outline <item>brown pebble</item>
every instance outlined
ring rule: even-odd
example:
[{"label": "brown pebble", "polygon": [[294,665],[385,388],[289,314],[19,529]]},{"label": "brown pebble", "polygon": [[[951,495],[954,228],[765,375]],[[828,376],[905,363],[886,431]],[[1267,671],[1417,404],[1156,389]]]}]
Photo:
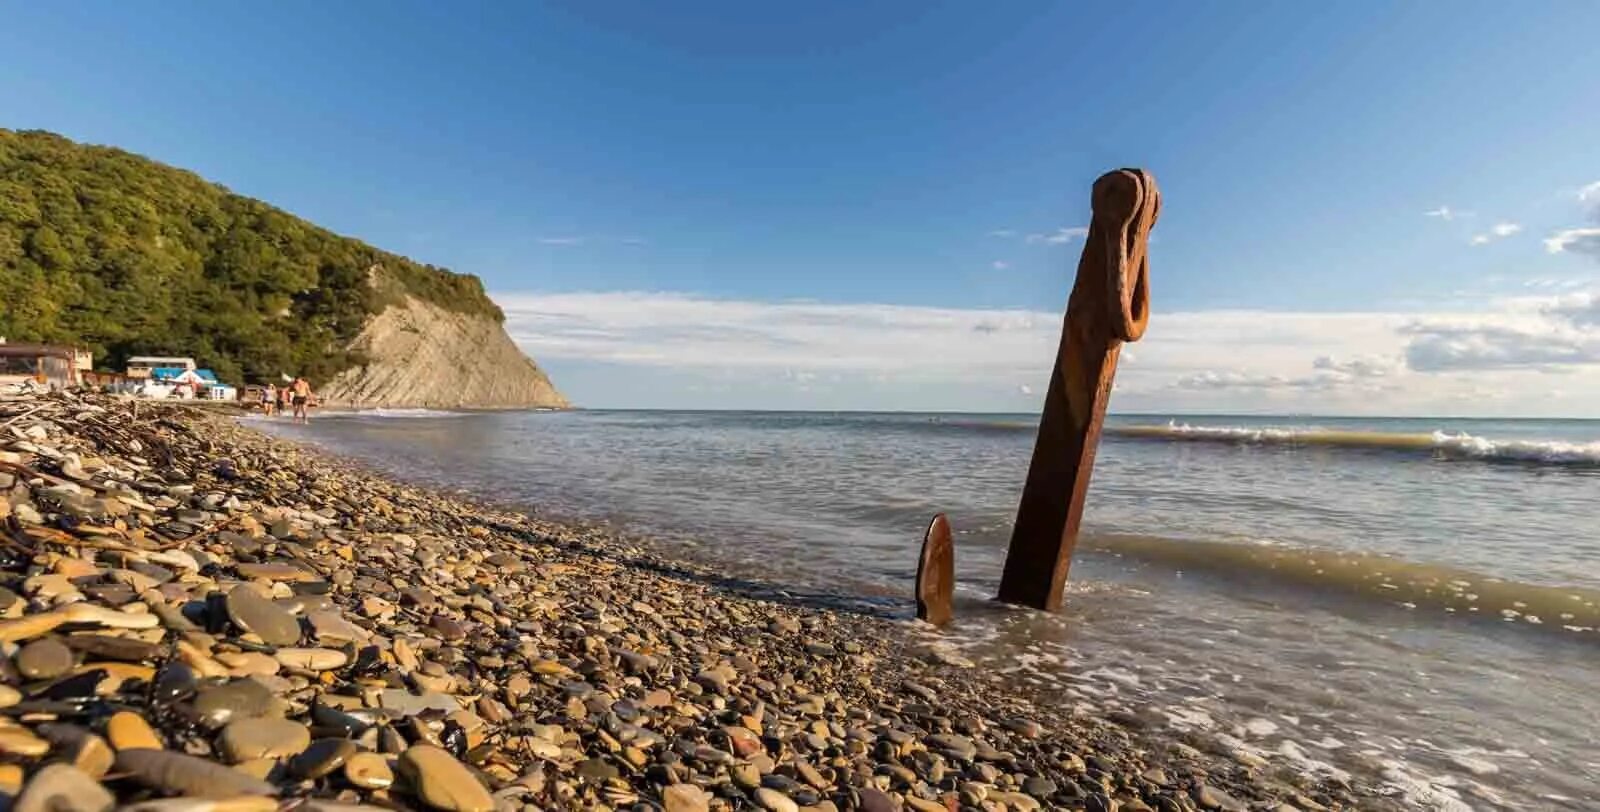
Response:
[{"label": "brown pebble", "polygon": [[301,631],[299,621],[290,613],[259,593],[254,586],[239,584],[227,593],[225,604],[228,615],[235,625],[248,632],[254,633],[267,643],[274,646],[291,646],[298,642]]},{"label": "brown pebble", "polygon": [[50,747],[49,743],[26,728],[19,727],[15,728],[0,728],[0,753],[25,757],[34,757],[41,756],[49,752]]},{"label": "brown pebble", "polygon": [[707,812],[709,808],[710,796],[702,789],[692,784],[676,784],[666,787],[662,792],[662,801],[666,812]]},{"label": "brown pebble", "polygon": [[45,634],[66,622],[65,614],[58,612],[48,612],[35,614],[12,620],[0,621],[0,642],[14,642],[28,639]]},{"label": "brown pebble", "polygon": [[343,652],[335,649],[321,648],[280,648],[274,654],[275,659],[281,664],[286,667],[310,671],[322,671],[340,668],[348,662],[348,656]]},{"label": "brown pebble", "polygon": [[290,761],[288,767],[290,774],[298,778],[315,780],[324,777],[342,766],[352,757],[359,753],[357,746],[349,740],[334,738],[320,738],[311,743],[305,750]]},{"label": "brown pebble", "polygon": [[307,748],[311,741],[310,733],[304,724],[284,719],[262,718],[249,718],[232,721],[223,730],[219,738],[219,745],[224,754],[234,763],[263,758],[282,758],[299,754]]},{"label": "brown pebble", "polygon": [[362,789],[375,790],[387,788],[393,784],[394,776],[385,758],[378,754],[363,751],[352,756],[344,764],[344,773],[346,778],[352,785]]},{"label": "brown pebble", "polygon": [[35,773],[24,787],[11,808],[11,812],[108,812],[115,804],[115,798],[95,778],[70,765],[57,763],[46,766]]},{"label": "brown pebble", "polygon": [[54,637],[46,637],[29,643],[21,648],[15,658],[15,664],[19,673],[29,679],[51,679],[65,673],[74,666],[74,656],[70,648]]},{"label": "brown pebble", "polygon": [[[21,766],[14,764],[0,764],[0,795],[7,799],[14,799],[21,790],[24,782],[24,774]],[[0,801],[0,806],[5,802]]]},{"label": "brown pebble", "polygon": [[429,745],[416,745],[409,748],[400,756],[398,764],[400,773],[411,783],[420,799],[429,806],[451,812],[491,812],[495,807],[494,799],[471,771],[443,749]]},{"label": "brown pebble", "polygon": [[118,751],[133,749],[163,749],[163,743],[152,727],[139,715],[130,711],[121,711],[112,715],[106,725],[105,731],[112,747]]},{"label": "brown pebble", "polygon": [[104,739],[85,728],[72,724],[53,722],[40,725],[36,730],[52,744],[54,760],[65,760],[97,780],[108,772],[114,760],[114,753]]}]

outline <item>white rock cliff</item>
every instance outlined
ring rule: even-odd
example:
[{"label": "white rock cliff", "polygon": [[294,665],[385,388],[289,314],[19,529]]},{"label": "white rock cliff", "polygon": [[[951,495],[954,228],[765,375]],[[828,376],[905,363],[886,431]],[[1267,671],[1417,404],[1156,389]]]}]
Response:
[{"label": "white rock cliff", "polygon": [[542,370],[515,345],[500,323],[488,318],[453,312],[408,295],[402,304],[390,306],[369,321],[350,347],[364,354],[368,363],[343,371],[321,389],[320,400],[330,405],[362,408],[385,407],[511,409],[522,408],[566,408],[570,406]]}]

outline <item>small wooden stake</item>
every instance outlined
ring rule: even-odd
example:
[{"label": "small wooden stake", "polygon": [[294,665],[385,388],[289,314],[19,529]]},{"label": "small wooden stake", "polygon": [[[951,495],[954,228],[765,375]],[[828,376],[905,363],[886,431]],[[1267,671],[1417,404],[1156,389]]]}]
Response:
[{"label": "small wooden stake", "polygon": [[920,556],[916,584],[917,617],[936,626],[943,626],[952,619],[953,571],[953,544],[950,528],[945,514],[941,513],[934,516],[925,534]]},{"label": "small wooden stake", "polygon": [[1067,307],[1060,348],[1045,401],[1031,465],[1018,510],[998,595],[1001,601],[1052,611],[1060,606],[1081,519],[1099,437],[1122,343],[1140,339],[1149,320],[1147,238],[1159,214],[1160,196],[1152,176],[1140,169],[1120,169],[1101,176],[1092,187],[1092,218]]}]

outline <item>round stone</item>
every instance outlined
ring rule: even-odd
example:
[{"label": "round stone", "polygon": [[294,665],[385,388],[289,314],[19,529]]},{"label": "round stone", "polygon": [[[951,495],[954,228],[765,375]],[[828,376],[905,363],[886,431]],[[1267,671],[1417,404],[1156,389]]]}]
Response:
[{"label": "round stone", "polygon": [[178,659],[166,663],[156,674],[150,693],[152,699],[158,704],[168,704],[193,694],[197,687],[198,680],[193,668]]},{"label": "round stone", "polygon": [[388,788],[394,781],[394,776],[385,758],[379,754],[367,752],[360,752],[350,757],[344,765],[344,775],[351,785],[362,789],[375,790]]},{"label": "round stone", "polygon": [[118,751],[132,749],[163,749],[163,743],[151,726],[140,716],[130,711],[121,711],[112,715],[106,725],[106,736],[114,749]]},{"label": "round stone", "polygon": [[49,742],[39,737],[28,729],[23,727],[0,729],[0,754],[4,754],[31,758],[45,755],[51,749]]},{"label": "round stone", "polygon": [[267,643],[274,646],[291,646],[299,641],[301,632],[299,621],[286,610],[260,594],[253,586],[240,584],[229,591],[225,600],[226,611],[233,623],[245,631],[254,633]]},{"label": "round stone", "polygon": [[316,581],[318,576],[292,565],[277,563],[240,563],[235,567],[241,577],[272,581],[295,582]]},{"label": "round stone", "polygon": [[290,761],[288,766],[290,774],[298,778],[315,780],[324,777],[347,763],[350,758],[358,754],[358,747],[350,740],[334,738],[319,738],[310,744],[305,750]]},{"label": "round stone", "polygon": [[281,715],[281,703],[265,685],[251,678],[242,678],[225,684],[203,688],[195,699],[194,708],[202,720],[214,726],[220,726],[236,718],[248,718]]},{"label": "round stone", "polygon": [[472,772],[443,749],[429,745],[416,745],[407,749],[399,758],[398,766],[400,771],[411,783],[420,799],[430,807],[451,812],[491,812],[495,807],[495,800]]},{"label": "round stone", "polygon": [[300,723],[284,719],[260,718],[249,718],[232,721],[222,732],[219,742],[221,748],[230,761],[235,763],[264,758],[282,758],[299,754],[308,747],[311,741],[309,730]]},{"label": "round stone", "polygon": [[795,801],[782,793],[766,787],[755,790],[756,802],[771,812],[798,812],[798,806]]},{"label": "round stone", "polygon": [[16,654],[15,663],[18,671],[27,679],[51,679],[65,673],[72,668],[74,661],[72,650],[59,640],[53,637],[46,637],[28,643]]},{"label": "round stone", "polygon": [[348,656],[343,652],[335,649],[321,648],[280,648],[274,654],[275,659],[285,667],[309,671],[322,671],[340,668],[348,662]]},{"label": "round stone", "polygon": [[11,807],[12,812],[108,812],[115,804],[115,798],[95,778],[70,765],[57,763],[46,766],[35,773]]},{"label": "round stone", "polygon": [[878,789],[869,787],[859,790],[859,802],[858,809],[862,812],[897,812],[899,805],[885,793]]},{"label": "round stone", "polygon": [[709,808],[710,796],[702,789],[692,784],[683,783],[669,786],[662,790],[662,801],[666,812],[708,812]]},{"label": "round stone", "polygon": [[246,676],[250,675],[271,676],[279,672],[280,664],[273,656],[253,651],[244,652],[220,652],[215,655],[215,659],[230,670],[236,676]]},{"label": "round stone", "polygon": [[317,610],[306,614],[319,643],[365,642],[371,637],[370,633],[346,619],[337,609]]}]

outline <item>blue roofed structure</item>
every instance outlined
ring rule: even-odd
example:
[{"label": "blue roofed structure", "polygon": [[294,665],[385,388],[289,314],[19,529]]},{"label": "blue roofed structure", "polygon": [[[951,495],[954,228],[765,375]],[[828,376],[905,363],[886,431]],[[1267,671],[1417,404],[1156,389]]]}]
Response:
[{"label": "blue roofed structure", "polygon": [[150,372],[150,377],[157,381],[168,383],[190,382],[205,385],[214,385],[221,382],[212,370],[206,369],[190,369],[182,367],[155,367]]}]

